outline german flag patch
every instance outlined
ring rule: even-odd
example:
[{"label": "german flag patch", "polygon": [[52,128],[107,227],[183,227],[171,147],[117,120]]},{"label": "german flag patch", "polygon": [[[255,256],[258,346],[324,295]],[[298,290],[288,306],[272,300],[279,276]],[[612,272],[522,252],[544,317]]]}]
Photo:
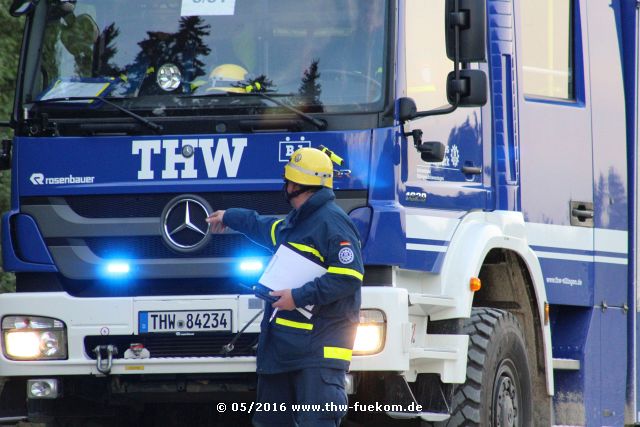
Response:
[{"label": "german flag patch", "polygon": [[351,246],[351,243],[348,241],[342,241],[341,243],[340,241],[340,246]]}]

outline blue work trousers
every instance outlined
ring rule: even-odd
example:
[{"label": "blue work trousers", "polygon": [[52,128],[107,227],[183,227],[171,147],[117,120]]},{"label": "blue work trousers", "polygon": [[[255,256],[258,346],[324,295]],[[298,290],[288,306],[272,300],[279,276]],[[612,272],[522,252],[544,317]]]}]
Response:
[{"label": "blue work trousers", "polygon": [[256,410],[253,416],[253,427],[336,427],[340,425],[341,418],[346,414],[348,402],[345,390],[345,371],[340,369],[326,368],[307,368],[301,370],[278,374],[262,374],[258,375],[257,401]]}]

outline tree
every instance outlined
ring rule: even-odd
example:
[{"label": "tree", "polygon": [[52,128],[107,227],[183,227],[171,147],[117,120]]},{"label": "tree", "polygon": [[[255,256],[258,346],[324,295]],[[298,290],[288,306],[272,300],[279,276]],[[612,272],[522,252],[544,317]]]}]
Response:
[{"label": "tree", "polygon": [[[24,18],[13,18],[7,13],[11,0],[0,0],[0,121],[5,121],[9,119],[12,110],[17,69],[24,22]],[[10,208],[10,171],[3,171],[0,175],[0,212],[7,212]],[[15,287],[15,280],[12,274],[0,272],[0,292],[12,291]],[[9,129],[0,128],[0,139],[10,138],[12,134]]]},{"label": "tree", "polygon": [[134,64],[127,67],[137,74],[132,80],[136,82],[142,82],[139,92],[147,94],[162,93],[160,88],[155,84],[154,79],[145,79],[149,69],[157,71],[157,67],[167,63],[183,64],[185,68],[185,77],[187,81],[194,81],[197,77],[205,75],[204,64],[200,59],[208,56],[211,50],[203,41],[210,33],[210,24],[205,24],[201,16],[181,17],[178,32],[170,33],[158,31],[147,31],[147,38],[139,42],[140,50],[135,59]]},{"label": "tree", "polygon": [[319,81],[320,73],[318,70],[319,66],[319,59],[314,59],[311,63],[308,69],[304,70],[304,74],[299,88],[300,100],[302,104],[307,110],[322,111],[322,103],[320,100],[320,96],[322,91],[321,84]]}]

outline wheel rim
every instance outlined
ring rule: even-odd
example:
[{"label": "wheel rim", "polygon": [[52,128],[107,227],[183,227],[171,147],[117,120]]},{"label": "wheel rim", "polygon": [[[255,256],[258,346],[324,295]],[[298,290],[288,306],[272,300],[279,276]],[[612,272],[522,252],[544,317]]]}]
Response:
[{"label": "wheel rim", "polygon": [[492,411],[493,416],[492,425],[498,427],[514,427],[519,426],[521,401],[521,392],[519,379],[512,360],[503,360],[497,370],[493,388]]}]

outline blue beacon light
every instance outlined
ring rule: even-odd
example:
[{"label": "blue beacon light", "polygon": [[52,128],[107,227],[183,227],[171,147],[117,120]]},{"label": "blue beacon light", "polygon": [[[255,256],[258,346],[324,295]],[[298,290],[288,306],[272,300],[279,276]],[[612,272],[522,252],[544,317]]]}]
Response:
[{"label": "blue beacon light", "polygon": [[121,277],[127,275],[130,271],[130,267],[129,263],[121,261],[114,261],[108,263],[106,267],[106,271],[108,275],[116,277]]},{"label": "blue beacon light", "polygon": [[245,260],[240,263],[239,266],[240,271],[247,274],[256,274],[262,271],[264,267],[263,263],[258,260]]}]

